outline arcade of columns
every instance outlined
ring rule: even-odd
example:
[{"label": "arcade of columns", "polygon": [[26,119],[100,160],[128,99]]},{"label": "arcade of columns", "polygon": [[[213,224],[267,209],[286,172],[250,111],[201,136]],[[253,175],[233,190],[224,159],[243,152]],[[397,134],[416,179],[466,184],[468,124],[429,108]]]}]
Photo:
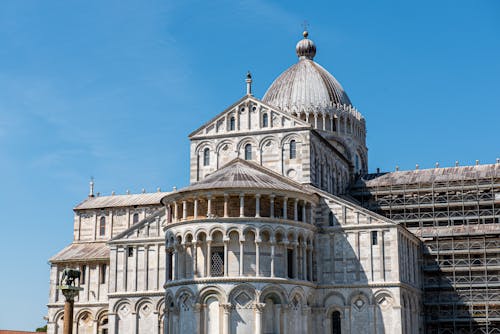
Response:
[{"label": "arcade of columns", "polygon": [[[313,243],[313,233],[315,229],[313,224],[315,205],[314,200],[301,194],[296,197],[280,196],[273,193],[248,193],[212,192],[208,194],[188,194],[166,201],[167,221],[167,253],[167,277],[171,281],[207,277],[277,277],[312,281]],[[214,250],[220,252],[221,256],[218,269],[212,254]],[[217,223],[218,227],[210,230],[206,227],[211,223]]]}]

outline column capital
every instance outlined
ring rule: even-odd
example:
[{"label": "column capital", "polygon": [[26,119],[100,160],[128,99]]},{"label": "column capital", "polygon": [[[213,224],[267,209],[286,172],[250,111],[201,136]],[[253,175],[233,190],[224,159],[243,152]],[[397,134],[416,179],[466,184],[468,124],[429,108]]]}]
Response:
[{"label": "column capital", "polygon": [[255,311],[260,312],[260,313],[264,310],[265,306],[265,303],[254,303],[253,307]]},{"label": "column capital", "polygon": [[202,304],[198,303],[195,303],[193,306],[193,312],[200,312],[202,307]]},{"label": "column capital", "polygon": [[260,195],[262,194],[259,193],[255,194],[256,199],[257,198],[260,198],[262,196]]},{"label": "column capital", "polygon": [[226,313],[230,313],[233,308],[233,305],[230,303],[222,303],[221,305],[223,309],[223,312]]}]

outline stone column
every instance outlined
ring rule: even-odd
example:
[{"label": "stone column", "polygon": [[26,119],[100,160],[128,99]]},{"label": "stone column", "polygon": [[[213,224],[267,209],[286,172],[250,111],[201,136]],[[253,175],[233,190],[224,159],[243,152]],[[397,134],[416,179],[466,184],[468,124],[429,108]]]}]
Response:
[{"label": "stone column", "polygon": [[174,202],[174,221],[177,222],[178,222],[178,206],[177,202]]},{"label": "stone column", "polygon": [[206,240],[207,246],[207,252],[205,261],[206,269],[206,276],[209,277],[211,276],[211,244],[212,240],[207,238],[207,242]]},{"label": "stone column", "polygon": [[195,303],[193,308],[194,318],[195,323],[194,326],[195,333],[200,333],[201,331],[201,319],[200,315],[202,306],[200,303]]},{"label": "stone column", "polygon": [[177,274],[178,266],[178,249],[177,245],[174,245],[173,249],[172,270],[172,280],[174,280],[178,279],[178,272]]},{"label": "stone column", "polygon": [[229,196],[228,194],[224,194],[224,218],[227,218],[228,216],[228,202]]},{"label": "stone column", "polygon": [[226,235],[223,240],[224,246],[224,276],[227,277],[228,275],[228,244],[230,239]]},{"label": "stone column", "polygon": [[288,276],[288,265],[289,267],[288,258],[288,248],[289,242],[286,240],[283,241],[284,253],[284,261],[283,259],[284,267],[284,275],[282,276],[290,278],[292,278]]},{"label": "stone column", "polygon": [[[309,266],[308,265],[309,279],[311,281],[313,281],[313,247],[312,243],[311,243],[308,254]],[[332,253],[331,259],[332,257],[332,261],[334,261],[334,257]]]},{"label": "stone column", "polygon": [[302,222],[305,223],[307,222],[306,217],[306,210],[307,202],[305,201],[303,201],[302,212]]},{"label": "stone column", "polygon": [[275,217],[274,214],[274,207],[275,195],[270,195],[270,218],[274,218]]},{"label": "stone column", "polygon": [[[167,223],[171,223],[172,221],[172,216],[170,202],[166,207],[166,217],[167,217],[166,219]],[[130,225],[129,223],[128,225]]]},{"label": "stone column", "polygon": [[299,199],[297,198],[295,198],[294,205],[294,220],[297,221],[298,221],[298,205]]},{"label": "stone column", "polygon": [[287,216],[287,205],[288,197],[284,197],[283,204],[283,219],[288,219]]},{"label": "stone column", "polygon": [[311,203],[310,210],[310,223],[314,225],[314,217],[315,207],[313,203]]},{"label": "stone column", "polygon": [[187,201],[185,200],[182,201],[183,209],[183,215],[182,219],[185,220],[187,219]]},{"label": "stone column", "polygon": [[306,267],[307,261],[306,246],[307,246],[306,242],[304,242],[301,244],[302,262],[302,278],[303,280],[307,280],[307,265]]},{"label": "stone column", "polygon": [[74,303],[74,299],[79,293],[83,288],[76,287],[72,285],[60,285],[60,289],[65,298],[63,322],[63,334],[73,334],[73,317]]},{"label": "stone column", "polygon": [[255,316],[255,334],[261,334],[262,332],[262,313],[264,309],[265,305],[264,303],[256,303],[254,304]]},{"label": "stone column", "polygon": [[244,195],[242,192],[240,195],[240,217],[244,217]]},{"label": "stone column", "polygon": [[240,257],[239,266],[239,276],[243,276],[244,266],[243,267],[244,255],[244,245],[245,239],[241,239],[243,240],[240,240],[240,250],[239,259]]},{"label": "stone column", "polygon": [[229,334],[230,328],[230,316],[232,305],[229,303],[223,303],[225,304],[221,304],[221,305],[223,309],[222,331],[223,334]]},{"label": "stone column", "polygon": [[193,212],[194,210],[193,214],[195,220],[196,219],[198,218],[198,199],[195,199],[194,202],[194,209]]},{"label": "stone column", "polygon": [[283,328],[282,326],[283,332],[284,333],[288,333],[288,315],[289,305],[287,304],[283,304],[281,309],[282,313],[281,319],[282,317],[282,322]]},{"label": "stone column", "polygon": [[317,120],[318,122],[318,117],[317,113],[314,113],[314,128],[318,129],[316,128],[318,128],[318,124]]},{"label": "stone column", "polygon": [[208,196],[207,197],[207,218],[211,218],[212,216],[211,203],[211,199],[212,199],[210,195]]},{"label": "stone column", "polygon": [[261,195],[260,194],[256,194],[255,196],[256,202],[256,207],[255,216],[256,218],[260,217],[260,199]]},{"label": "stone column", "polygon": [[298,279],[298,258],[297,254],[298,248],[298,243],[299,242],[295,241],[292,243],[293,249],[293,273],[294,279]]},{"label": "stone column", "polygon": [[302,333],[311,333],[311,311],[310,307],[306,306],[305,305],[302,309],[302,323],[303,327],[302,329]]},{"label": "stone column", "polygon": [[271,245],[271,253],[270,264],[271,274],[270,272],[271,277],[275,277],[275,251],[276,241],[274,237],[270,239]]},{"label": "stone column", "polygon": [[261,242],[260,235],[257,237],[256,235],[255,242],[255,247],[256,253],[255,257],[256,269],[256,276],[259,277],[260,275],[260,244]]},{"label": "stone column", "polygon": [[198,248],[198,242],[196,239],[192,241],[193,249],[193,254],[192,252],[193,260],[193,278],[199,277],[198,276],[197,266],[197,262],[198,256],[197,258]]}]

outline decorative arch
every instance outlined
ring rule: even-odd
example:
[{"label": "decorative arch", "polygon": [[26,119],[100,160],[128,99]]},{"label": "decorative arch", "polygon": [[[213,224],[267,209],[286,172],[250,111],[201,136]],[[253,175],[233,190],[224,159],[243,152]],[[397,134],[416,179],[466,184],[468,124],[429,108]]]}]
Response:
[{"label": "decorative arch", "polygon": [[[336,291],[332,291],[325,296],[322,303],[324,307],[328,307],[330,305],[345,306],[346,304],[346,300],[344,296],[340,293]],[[329,299],[330,300],[335,303],[329,303]]]},{"label": "decorative arch", "polygon": [[212,296],[216,296],[220,304],[221,303],[225,303],[227,302],[227,298],[226,294],[222,288],[215,286],[211,285],[204,288],[199,292],[198,297],[195,302],[201,303],[205,303],[206,299]]},{"label": "decorative arch", "polygon": [[262,289],[258,298],[258,301],[262,303],[265,302],[266,298],[270,295],[274,294],[280,298],[280,303],[283,304],[287,304],[288,302],[287,294],[285,289],[279,285],[274,284],[270,284],[268,285],[267,285]]},{"label": "decorative arch", "polygon": [[203,152],[205,148],[209,148],[210,150],[214,150],[214,147],[212,142],[208,140],[204,140],[204,141],[199,142],[197,146],[195,148],[195,152],[197,155],[201,152]]}]

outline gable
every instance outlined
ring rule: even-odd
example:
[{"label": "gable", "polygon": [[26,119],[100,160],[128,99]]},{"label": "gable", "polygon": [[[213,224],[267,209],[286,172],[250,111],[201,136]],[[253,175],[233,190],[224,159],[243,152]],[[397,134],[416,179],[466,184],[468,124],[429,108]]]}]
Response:
[{"label": "gable", "polygon": [[206,137],[236,135],[249,132],[263,132],[277,130],[296,128],[311,128],[310,124],[303,121],[298,118],[278,110],[271,106],[252,96],[245,96],[218,115],[193,132],[189,136],[190,139],[200,139]]},{"label": "gable", "polygon": [[312,186],[308,186],[322,198],[323,202],[323,206],[326,211],[322,215],[324,219],[324,226],[329,226],[329,212],[333,213],[334,222],[334,226],[339,226],[343,228],[368,225],[373,226],[378,225],[393,226],[397,226],[398,224],[391,220],[385,217],[375,213],[361,206],[349,201],[321,190]]},{"label": "gable", "polygon": [[162,230],[161,225],[165,218],[165,212],[164,208],[160,208],[149,216],[144,219],[133,225],[129,228],[111,239],[108,243],[110,244],[114,243],[118,243],[129,240],[127,241],[146,239],[162,239]]}]

